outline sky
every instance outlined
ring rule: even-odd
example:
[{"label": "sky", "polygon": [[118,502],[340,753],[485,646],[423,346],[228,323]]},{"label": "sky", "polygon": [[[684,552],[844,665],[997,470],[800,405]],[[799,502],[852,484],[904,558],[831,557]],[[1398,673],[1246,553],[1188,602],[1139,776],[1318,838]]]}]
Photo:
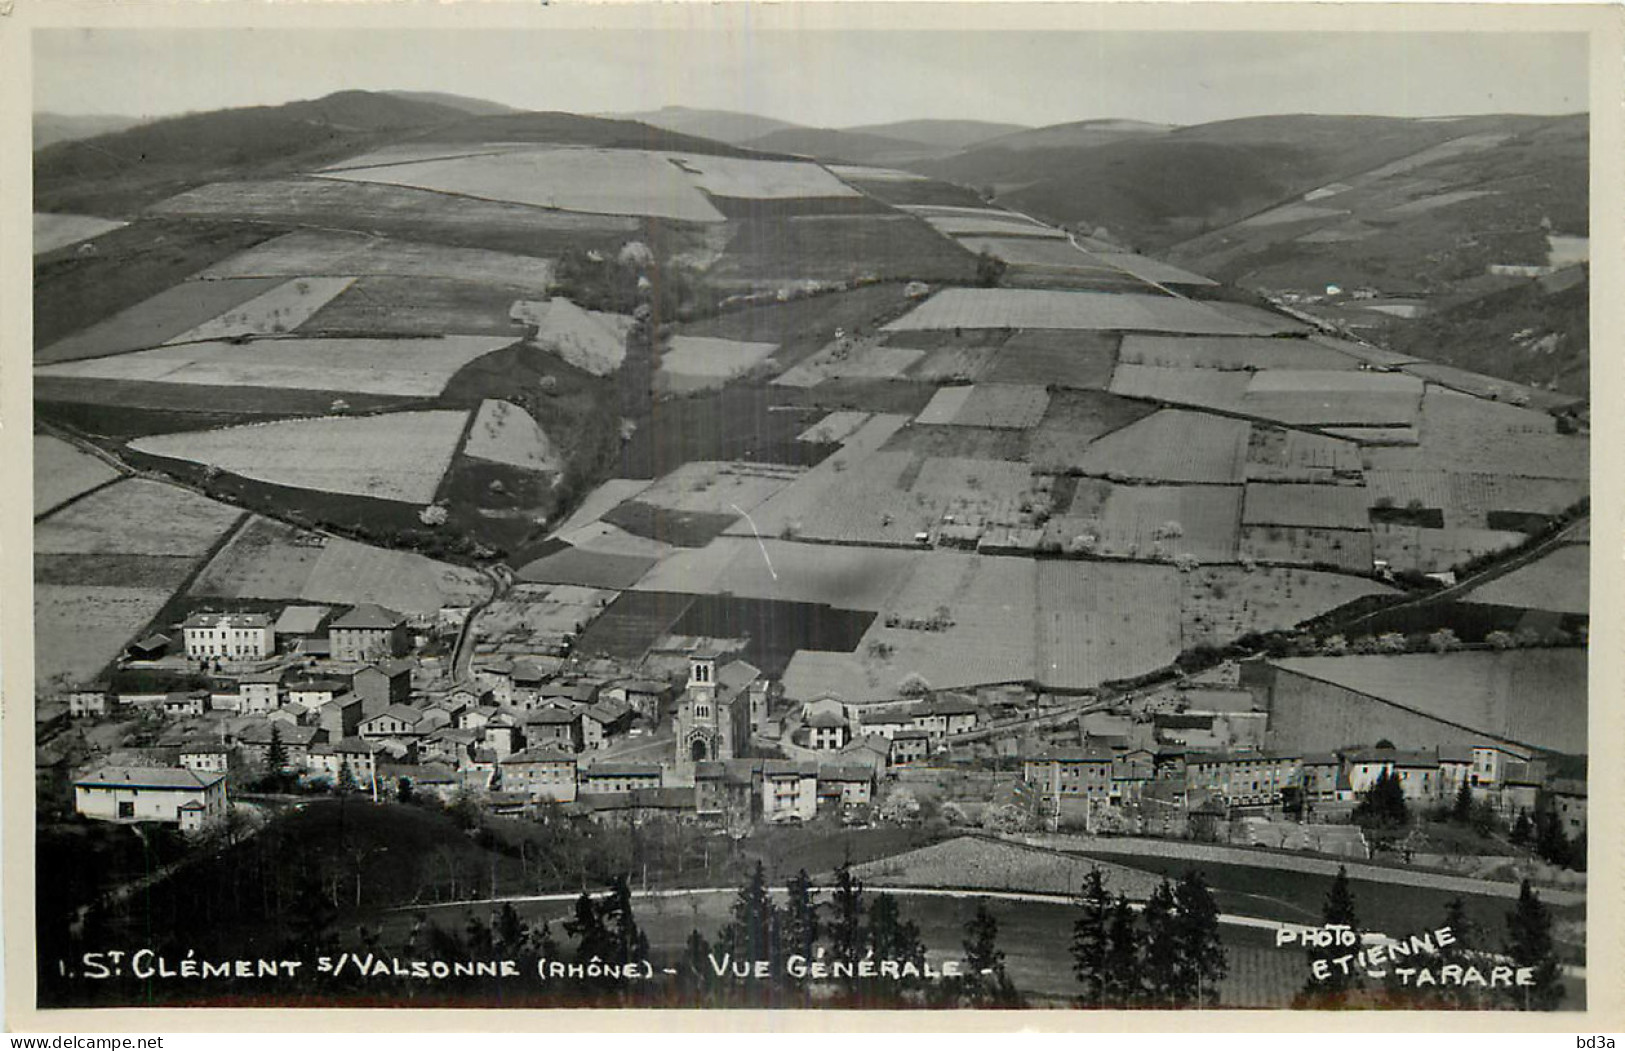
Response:
[{"label": "sky", "polygon": [[744,111],[812,126],[843,127],[920,118],[977,119],[1035,126],[1106,117],[1184,124],[1275,113],[1356,113],[1401,116],[1446,116],[1496,112],[1571,113],[1587,109],[1587,43],[1584,34],[1486,33],[1405,33],[820,31],[752,30],[747,25],[734,31],[110,29],[34,31],[34,111],[155,117],[190,111],[285,102],[348,89],[445,91],[488,99],[521,108],[589,113],[635,112],[671,105]]}]

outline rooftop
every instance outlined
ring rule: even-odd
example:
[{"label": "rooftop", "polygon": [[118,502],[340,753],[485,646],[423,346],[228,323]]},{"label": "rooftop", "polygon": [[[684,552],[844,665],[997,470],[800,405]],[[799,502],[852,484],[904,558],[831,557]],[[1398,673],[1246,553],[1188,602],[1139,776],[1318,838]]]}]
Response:
[{"label": "rooftop", "polygon": [[75,781],[75,786],[96,787],[121,787],[190,790],[202,789],[224,780],[225,775],[220,773],[201,773],[181,767],[103,767]]},{"label": "rooftop", "polygon": [[331,622],[330,629],[389,630],[405,624],[406,619],[404,615],[374,603],[363,603],[354,607]]},{"label": "rooftop", "polygon": [[185,628],[206,628],[225,627],[262,628],[270,625],[269,617],[262,613],[239,613],[197,612],[188,617],[183,626]]},{"label": "rooftop", "polygon": [[319,630],[321,622],[328,612],[328,607],[322,606],[292,605],[285,608],[274,624],[274,631],[278,634],[305,635],[314,633]]}]

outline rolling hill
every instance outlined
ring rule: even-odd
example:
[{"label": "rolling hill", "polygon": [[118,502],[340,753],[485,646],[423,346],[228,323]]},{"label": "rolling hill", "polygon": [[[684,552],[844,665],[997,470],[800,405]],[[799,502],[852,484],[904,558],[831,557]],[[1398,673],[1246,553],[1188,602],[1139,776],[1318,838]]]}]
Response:
[{"label": "rolling hill", "polygon": [[442,92],[426,91],[390,91],[385,94],[401,99],[450,107],[477,116],[487,116],[508,113],[520,112],[516,108],[488,100]]},{"label": "rolling hill", "polygon": [[748,113],[674,106],[667,106],[659,110],[605,115],[614,119],[635,121],[682,134],[696,136],[735,145],[775,132],[800,127],[793,123]]},{"label": "rolling hill", "polygon": [[88,138],[124,130],[142,123],[146,119],[121,115],[102,115],[60,114],[48,112],[39,112],[32,115],[32,145],[35,150],[57,143]]},{"label": "rolling hill", "polygon": [[920,142],[857,131],[830,129],[791,128],[779,130],[743,143],[752,149],[811,157],[826,161],[894,165],[941,155],[946,151]]},{"label": "rolling hill", "polygon": [[858,133],[911,142],[947,152],[963,150],[986,141],[1032,130],[1023,125],[969,120],[921,119],[851,127],[842,130],[849,133]]}]

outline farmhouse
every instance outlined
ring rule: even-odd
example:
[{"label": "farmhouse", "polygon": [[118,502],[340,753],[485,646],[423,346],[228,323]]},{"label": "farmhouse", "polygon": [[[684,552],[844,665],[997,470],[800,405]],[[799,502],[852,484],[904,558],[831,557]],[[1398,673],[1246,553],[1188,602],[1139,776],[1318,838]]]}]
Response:
[{"label": "farmhouse", "polygon": [[243,714],[262,715],[278,708],[282,673],[278,670],[243,675],[238,679],[239,709]]},{"label": "farmhouse", "polygon": [[169,693],[165,696],[160,705],[161,710],[169,716],[182,718],[200,716],[209,709],[209,692],[204,690]]},{"label": "farmhouse", "polygon": [[132,661],[155,661],[160,659],[167,653],[172,641],[169,636],[161,633],[156,633],[131,643],[125,651]]},{"label": "farmhouse", "polygon": [[871,802],[874,783],[874,770],[865,766],[821,766],[818,771],[818,794],[821,801],[826,801],[843,806],[855,806],[866,805]]},{"label": "farmhouse", "polygon": [[200,743],[184,746],[179,750],[178,761],[180,766],[199,774],[227,773],[229,750],[222,744]]},{"label": "farmhouse", "polygon": [[364,717],[362,699],[346,692],[337,695],[326,703],[315,708],[316,722],[326,733],[329,741],[355,736]]},{"label": "farmhouse", "polygon": [[66,700],[70,717],[77,718],[91,716],[99,716],[107,714],[114,701],[109,691],[105,687],[87,686],[72,689],[66,692]]},{"label": "farmhouse", "polygon": [[183,623],[184,646],[187,657],[198,660],[222,658],[242,660],[263,658],[274,653],[274,640],[271,624],[266,614],[256,613],[225,614],[219,613],[195,613]]},{"label": "farmhouse", "polygon": [[579,714],[563,707],[549,707],[527,714],[523,732],[527,744],[531,746],[552,746],[573,753],[582,749],[582,720]]},{"label": "farmhouse", "polygon": [[412,662],[405,660],[385,660],[357,671],[352,678],[352,690],[361,701],[364,716],[369,717],[378,714],[388,707],[406,703],[410,697]]},{"label": "farmhouse", "polygon": [[924,730],[898,730],[891,736],[888,761],[893,766],[906,765],[926,759],[931,752],[929,736]]},{"label": "farmhouse", "polygon": [[730,825],[753,822],[760,814],[761,795],[759,789],[763,760],[737,759],[726,762],[706,761],[695,764],[695,806],[697,814],[703,818],[717,818]]},{"label": "farmhouse", "polygon": [[818,767],[793,761],[769,759],[762,763],[762,817],[769,822],[806,821],[816,818],[818,791]]},{"label": "farmhouse", "polygon": [[186,831],[194,830],[222,818],[227,809],[226,780],[224,773],[202,773],[186,768],[131,767],[104,767],[74,782],[76,813],[93,819],[123,822],[153,821],[176,824]]},{"label": "farmhouse", "polygon": [[356,606],[330,623],[329,637],[333,659],[345,661],[376,661],[404,655],[408,650],[409,643],[405,616],[376,604],[367,603]]},{"label": "farmhouse", "polygon": [[378,714],[365,719],[360,723],[359,732],[363,738],[396,737],[421,737],[429,731],[424,725],[424,713],[407,705],[392,705]]},{"label": "farmhouse", "polygon": [[286,758],[286,769],[301,769],[306,767],[310,748],[323,739],[323,733],[318,727],[304,726],[294,726],[262,720],[247,727],[238,735],[238,746],[245,754],[262,767],[268,765],[274,732],[280,742]]},{"label": "farmhouse", "polygon": [[504,791],[522,793],[532,801],[568,803],[575,800],[577,791],[577,764],[574,755],[552,747],[533,747],[500,759],[500,783]]}]

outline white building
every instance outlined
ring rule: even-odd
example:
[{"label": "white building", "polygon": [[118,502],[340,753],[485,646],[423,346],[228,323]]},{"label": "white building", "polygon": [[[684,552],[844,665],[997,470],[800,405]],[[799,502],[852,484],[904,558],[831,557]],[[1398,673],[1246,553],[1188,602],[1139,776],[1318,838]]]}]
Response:
[{"label": "white building", "polygon": [[104,767],[74,782],[77,813],[93,819],[124,822],[163,822],[176,824],[189,831],[224,817],[227,808],[226,777],[223,773],[208,773],[182,768],[158,767],[148,768]]},{"label": "white building", "polygon": [[274,653],[274,633],[270,620],[265,614],[253,613],[236,614],[196,613],[183,624],[183,633],[186,655],[193,659],[261,659]]}]

